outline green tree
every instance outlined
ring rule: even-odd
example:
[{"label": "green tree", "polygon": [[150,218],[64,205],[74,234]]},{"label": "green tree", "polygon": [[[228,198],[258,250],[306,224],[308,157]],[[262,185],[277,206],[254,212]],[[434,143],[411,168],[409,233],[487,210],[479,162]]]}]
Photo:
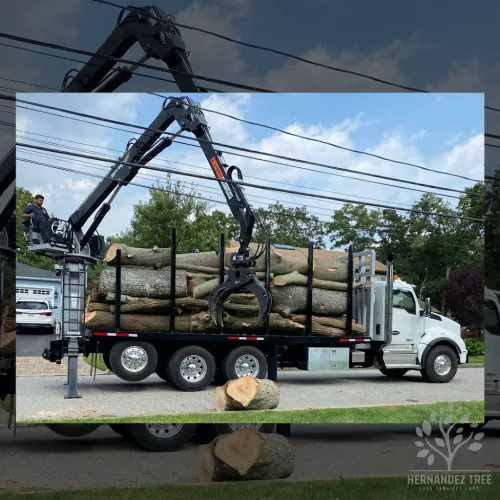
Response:
[{"label": "green tree", "polygon": [[263,241],[264,236],[268,236],[272,243],[276,243],[301,247],[307,247],[312,240],[316,248],[324,248],[323,236],[326,234],[323,225],[316,216],[309,214],[306,207],[295,207],[291,208],[283,206],[281,203],[277,202],[275,204],[269,205],[267,209],[259,208],[256,212],[262,223],[264,229],[264,233],[256,228],[255,235],[256,240]]}]

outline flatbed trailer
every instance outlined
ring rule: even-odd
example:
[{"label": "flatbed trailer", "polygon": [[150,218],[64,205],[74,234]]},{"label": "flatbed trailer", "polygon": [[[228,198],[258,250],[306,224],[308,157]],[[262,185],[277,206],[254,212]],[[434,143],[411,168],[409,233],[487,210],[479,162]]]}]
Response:
[{"label": "flatbed trailer", "polygon": [[[384,301],[377,297],[377,308],[375,308],[375,287],[371,286],[370,278],[375,272],[375,251],[368,251],[355,254],[351,245],[346,256],[348,271],[346,324],[344,335],[332,337],[312,335],[312,303],[314,250],[311,242],[308,250],[307,299],[305,328],[299,334],[291,335],[273,332],[267,318],[262,328],[244,335],[225,332],[223,327],[218,326],[218,333],[181,333],[176,331],[175,316],[176,230],[172,229],[170,271],[171,269],[170,314],[166,319],[166,331],[125,331],[121,329],[121,253],[119,249],[116,258],[115,309],[115,327],[111,330],[86,330],[75,316],[71,301],[84,302],[86,295],[86,271],[71,272],[61,265],[63,298],[61,324],[56,326],[57,338],[44,353],[45,359],[56,363],[68,355],[68,397],[79,397],[77,390],[77,355],[101,354],[107,367],[121,378],[130,381],[143,380],[154,372],[181,390],[202,390],[210,384],[214,377],[221,381],[246,375],[277,380],[278,367],[292,366],[305,369],[335,369],[335,365],[344,366],[372,366],[376,355],[390,339],[392,307],[386,307],[392,293],[392,279],[387,280]],[[266,240],[265,288],[270,291],[270,239]],[[220,283],[224,281],[225,243],[223,233],[220,237]],[[127,367],[127,356],[149,360],[141,369]],[[365,326],[365,336],[353,334],[352,319]],[[242,359],[247,359],[247,371],[235,368],[237,363],[242,364]],[[388,276],[392,276],[392,255],[388,260]],[[341,363],[335,363],[335,356],[338,352],[344,355]],[[365,282],[362,286],[354,288],[354,280]],[[187,373],[199,367],[199,373]],[[187,362],[191,362],[189,368],[182,370]],[[228,357],[231,366],[227,370]],[[80,331],[80,335],[69,334]]]}]

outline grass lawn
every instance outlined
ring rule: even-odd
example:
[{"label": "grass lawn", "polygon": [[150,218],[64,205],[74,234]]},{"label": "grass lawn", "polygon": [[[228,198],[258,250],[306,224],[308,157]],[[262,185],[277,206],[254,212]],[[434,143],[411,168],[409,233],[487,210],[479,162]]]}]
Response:
[{"label": "grass lawn", "polygon": [[315,481],[294,481],[233,483],[201,485],[172,485],[119,488],[108,488],[73,491],[21,493],[0,493],[1,500],[89,500],[99,497],[109,500],[141,500],[145,497],[149,500],[176,500],[180,498],[195,498],[199,500],[215,500],[219,498],[237,498],[241,500],[254,500],[258,498],[273,498],[273,500],[302,500],[308,498],[316,500],[342,500],[368,498],[372,500],[399,500],[403,498],[407,500],[423,500],[433,496],[442,500],[475,500],[479,496],[485,500],[498,498],[498,493],[500,474],[491,474],[491,485],[469,486],[431,486],[425,487],[408,484],[408,477],[362,478],[356,478]]},{"label": "grass lawn", "polygon": [[[106,365],[104,363],[103,359],[102,354],[98,354],[97,356],[97,360],[96,365],[97,369],[102,371],[106,371],[107,369]],[[93,366],[95,354],[91,353],[88,357],[83,358],[85,362],[91,366]]]},{"label": "grass lawn", "polygon": [[470,356],[469,359],[469,364],[484,364],[484,356]]},{"label": "grass lawn", "polygon": [[[413,404],[393,406],[333,408],[298,410],[273,410],[257,411],[213,413],[200,413],[165,415],[155,415],[117,418],[89,419],[62,419],[58,422],[119,423],[246,423],[250,422],[255,423],[413,423],[420,424],[424,421],[430,419],[430,414],[435,410],[438,414],[441,409],[446,409],[447,403],[433,403],[431,404]],[[463,401],[453,403],[455,408],[462,407],[464,412],[470,414],[469,423],[484,423],[484,401]],[[51,423],[55,420],[37,420],[36,422],[22,421],[24,423]]]}]

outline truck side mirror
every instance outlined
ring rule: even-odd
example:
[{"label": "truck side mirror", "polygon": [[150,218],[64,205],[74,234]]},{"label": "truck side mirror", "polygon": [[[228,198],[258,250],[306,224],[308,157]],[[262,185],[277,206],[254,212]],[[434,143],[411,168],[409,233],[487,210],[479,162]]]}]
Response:
[{"label": "truck side mirror", "polygon": [[429,297],[427,297],[425,301],[425,309],[424,313],[425,317],[430,317],[431,315],[431,301]]}]

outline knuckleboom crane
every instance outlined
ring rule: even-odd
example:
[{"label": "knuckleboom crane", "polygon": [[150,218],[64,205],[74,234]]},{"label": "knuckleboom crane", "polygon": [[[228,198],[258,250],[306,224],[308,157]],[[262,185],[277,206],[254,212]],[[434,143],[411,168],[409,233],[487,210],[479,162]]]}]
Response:
[{"label": "knuckleboom crane", "polygon": [[[233,293],[242,289],[252,292],[259,302],[259,319],[257,324],[262,325],[269,313],[271,305],[269,293],[257,278],[252,268],[265,249],[261,248],[251,257],[249,246],[254,228],[259,221],[245,197],[243,188],[239,184],[243,179],[241,171],[236,165],[228,167],[221,154],[214,149],[207,121],[199,107],[190,97],[166,98],[159,114],[137,140],[128,142],[126,151],[75,212],[66,221],[54,219],[50,227],[50,242],[41,242],[38,235],[31,232],[29,250],[50,256],[59,261],[55,268],[62,277],[63,305],[61,325],[63,338],[68,339],[68,354],[76,353],[79,348],[79,340],[84,338],[84,327],[81,320],[85,310],[86,271],[88,263],[104,257],[104,237],[93,234],[111,208],[111,204],[121,188],[131,182],[142,167],[174,143],[174,139],[186,131],[192,133],[198,141],[220,185],[232,213],[240,224],[239,247],[238,251],[230,255],[230,266],[227,272],[227,279],[209,295],[209,306],[213,319],[223,329],[223,302]],[[169,137],[162,136],[172,124],[178,124],[180,129]],[[86,232],[82,229],[94,213],[94,218]],[[236,172],[238,180],[232,179]]]}]

